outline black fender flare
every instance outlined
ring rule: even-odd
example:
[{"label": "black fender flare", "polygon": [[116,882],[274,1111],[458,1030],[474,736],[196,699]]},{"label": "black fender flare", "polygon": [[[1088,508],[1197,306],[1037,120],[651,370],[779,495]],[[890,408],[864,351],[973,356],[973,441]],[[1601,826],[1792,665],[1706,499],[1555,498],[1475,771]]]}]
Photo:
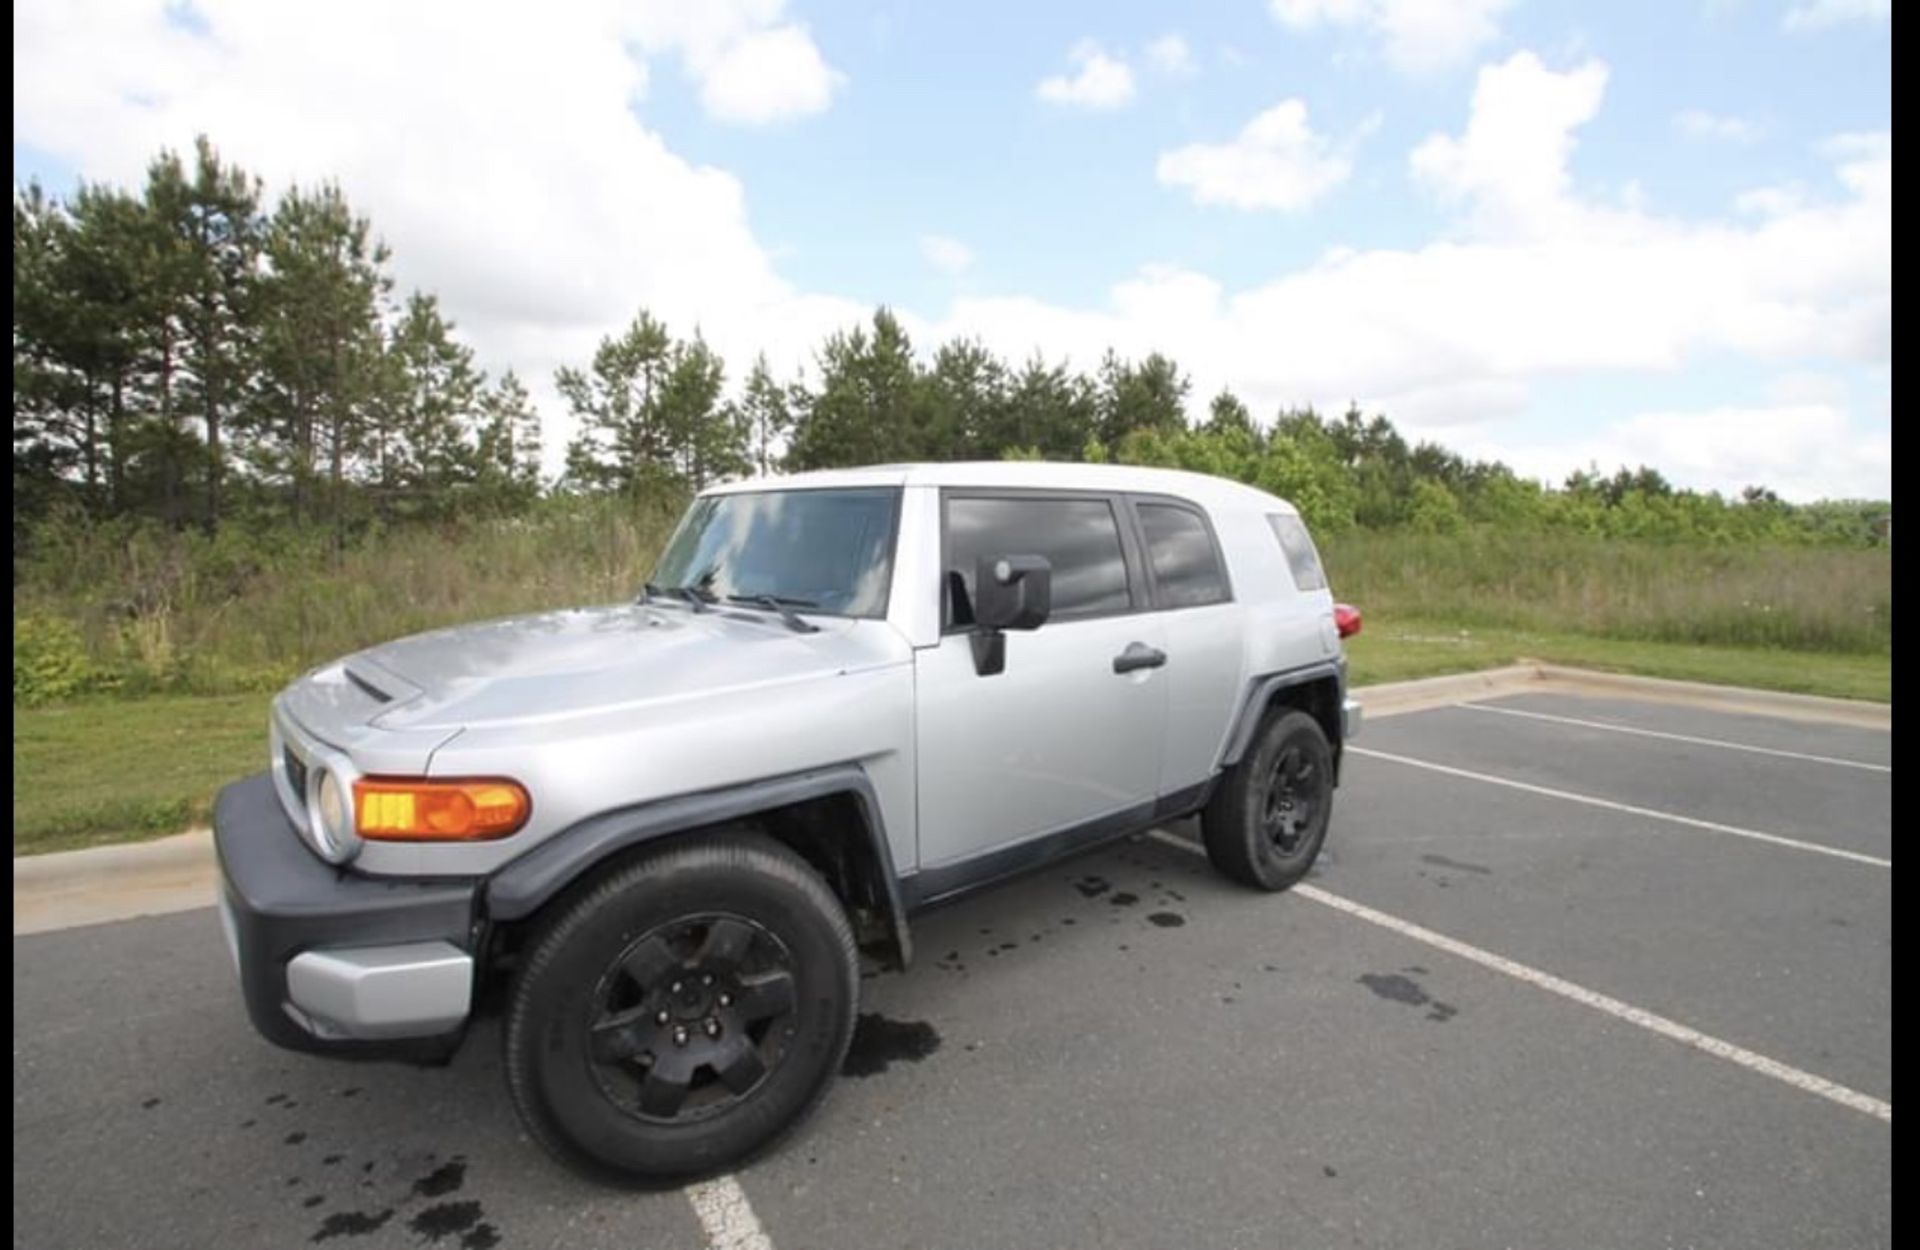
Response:
[{"label": "black fender flare", "polygon": [[[1224,770],[1238,763],[1250,746],[1264,710],[1280,690],[1330,678],[1335,680],[1338,697],[1344,698],[1346,687],[1344,662],[1336,660],[1325,660],[1313,664],[1253,678],[1241,703],[1219,764],[1219,770]],[[1333,743],[1337,767],[1341,744],[1336,731]]]},{"label": "black fender flare", "polygon": [[838,795],[850,796],[860,807],[862,831],[883,877],[890,926],[898,946],[902,968],[910,962],[911,948],[906,912],[878,798],[866,770],[857,764],[847,763],[718,789],[677,796],[599,813],[569,826],[495,872],[485,883],[485,902],[491,919],[511,921],[527,918],[583,874],[612,855],[684,831],[741,819],[808,800]]}]

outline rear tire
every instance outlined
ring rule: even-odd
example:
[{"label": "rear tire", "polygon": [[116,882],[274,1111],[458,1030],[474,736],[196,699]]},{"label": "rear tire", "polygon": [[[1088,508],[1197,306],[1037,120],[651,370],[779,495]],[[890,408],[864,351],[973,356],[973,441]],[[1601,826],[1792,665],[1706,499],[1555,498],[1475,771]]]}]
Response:
[{"label": "rear tire", "polygon": [[660,1186],[723,1170],[769,1145],[804,1116],[839,1070],[851,1038],[857,1002],[858,966],[853,937],[840,902],[805,862],[787,848],[758,834],[722,834],[670,847],[632,861],[560,911],[530,944],[527,961],[515,980],[504,1031],[505,1073],[514,1104],[531,1135],[558,1158],[594,1176]]},{"label": "rear tire", "polygon": [[1297,883],[1310,870],[1323,845],[1329,822],[1333,793],[1332,750],[1318,721],[1302,710],[1282,707],[1268,713],[1243,759],[1230,770],[1201,816],[1203,839],[1211,862],[1223,875],[1248,886],[1269,891],[1282,891]]}]

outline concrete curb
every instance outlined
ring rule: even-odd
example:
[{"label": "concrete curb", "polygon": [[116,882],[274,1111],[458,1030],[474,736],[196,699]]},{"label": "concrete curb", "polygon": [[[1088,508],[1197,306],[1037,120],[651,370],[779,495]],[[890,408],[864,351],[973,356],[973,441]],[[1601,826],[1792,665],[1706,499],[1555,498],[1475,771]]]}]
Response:
[{"label": "concrete curb", "polygon": [[[211,906],[218,878],[210,831],[202,829],[149,842],[14,858],[14,931],[16,935]],[[1626,698],[1891,731],[1892,705],[1608,673],[1527,661],[1511,666],[1354,689],[1369,718],[1393,716],[1456,703],[1528,692]]]},{"label": "concrete curb", "polygon": [[1821,723],[1843,724],[1891,732],[1892,706],[1888,704],[1602,672],[1541,663],[1534,664],[1543,690],[1604,697],[1609,695],[1651,702],[1679,703],[1710,710],[1779,717]]},{"label": "concrete curb", "polygon": [[14,858],[13,933],[19,935],[211,906],[217,877],[211,831],[201,829],[148,842]]},{"label": "concrete curb", "polygon": [[1365,718],[1375,718],[1403,714],[1456,703],[1496,697],[1539,687],[1540,677],[1537,665],[1521,664],[1512,666],[1355,688],[1351,694],[1363,705]]}]

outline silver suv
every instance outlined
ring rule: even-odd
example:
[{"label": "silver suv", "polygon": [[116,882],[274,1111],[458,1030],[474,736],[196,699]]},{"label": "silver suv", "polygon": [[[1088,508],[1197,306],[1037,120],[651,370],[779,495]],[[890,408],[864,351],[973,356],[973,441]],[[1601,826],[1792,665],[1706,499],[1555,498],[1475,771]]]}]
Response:
[{"label": "silver suv", "polygon": [[1193,473],[1091,465],[989,463],[874,467],[717,486],[695,499],[635,602],[463,626],[381,645],[308,673],[273,702],[269,770],[221,792],[213,821],[223,874],[221,912],[252,1022],[272,1042],[312,1052],[442,1059],[460,1042],[481,989],[504,982],[506,1080],[530,1133],[560,1157],[590,1171],[658,1182],[718,1170],[763,1146],[803,1116],[841,1065],[855,1024],[860,955],[903,967],[911,960],[910,919],[919,909],[1111,839],[1197,812],[1212,861],[1228,876],[1262,890],[1284,890],[1307,873],[1324,840],[1344,742],[1358,729],[1341,644],[1359,616],[1332,600],[1313,544],[1293,507],[1256,489]]}]

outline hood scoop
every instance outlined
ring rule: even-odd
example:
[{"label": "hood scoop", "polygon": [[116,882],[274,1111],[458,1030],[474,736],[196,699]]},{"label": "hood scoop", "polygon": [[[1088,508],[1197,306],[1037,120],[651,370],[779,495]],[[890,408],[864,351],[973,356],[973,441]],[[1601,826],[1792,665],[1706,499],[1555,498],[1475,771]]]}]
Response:
[{"label": "hood scoop", "polygon": [[394,696],[376,684],[369,676],[349,665],[344,670],[347,680],[377,703],[384,704],[392,702]]}]

